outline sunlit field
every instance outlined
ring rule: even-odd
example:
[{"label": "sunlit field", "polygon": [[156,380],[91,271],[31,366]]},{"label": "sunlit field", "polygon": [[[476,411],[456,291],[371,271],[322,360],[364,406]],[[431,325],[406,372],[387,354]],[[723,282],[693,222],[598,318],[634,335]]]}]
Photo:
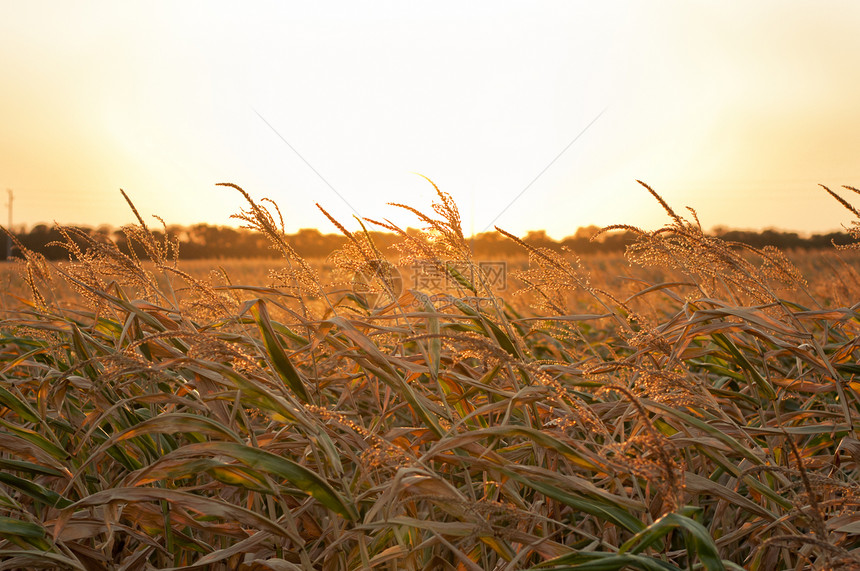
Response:
[{"label": "sunlit field", "polygon": [[624,255],[575,256],[536,248],[499,228],[500,234],[522,246],[521,259],[473,259],[454,202],[442,191],[432,209],[409,205],[420,234],[388,223],[364,223],[401,236],[396,251],[380,251],[365,230],[337,224],[349,242],[325,259],[304,260],[293,251],[267,205],[234,186],[248,202],[239,217],[270,240],[281,260],[182,261],[141,223],[125,230],[146,260],[127,256],[114,246],[67,228],[68,262],[51,263],[24,249],[21,261],[0,266],[0,568],[6,569],[483,570],[860,569],[860,466],[858,361],[860,257],[852,246],[812,252],[757,250],[707,235],[646,187],[666,210],[667,224],[658,230],[611,226],[604,231],[634,230],[639,237]]}]

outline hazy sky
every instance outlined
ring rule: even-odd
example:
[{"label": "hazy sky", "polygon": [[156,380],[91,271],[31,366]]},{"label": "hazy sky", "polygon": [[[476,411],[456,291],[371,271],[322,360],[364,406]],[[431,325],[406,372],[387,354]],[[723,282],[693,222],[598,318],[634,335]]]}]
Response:
[{"label": "hazy sky", "polygon": [[385,203],[404,202],[423,208],[432,202],[432,187],[413,172],[425,174],[457,199],[467,234],[494,223],[517,234],[542,227],[558,239],[584,225],[626,223],[654,229],[667,219],[659,206],[634,180],[648,181],[677,210],[696,207],[703,225],[817,231],[836,229],[851,217],[816,185],[860,184],[860,2],[841,2],[633,2],[444,2],[49,2],[0,0],[0,190],[13,189],[15,224],[46,222],[119,225],[132,220],[118,189],[126,189],[144,215],[159,214],[169,223],[226,223],[242,203],[237,193],[214,184],[233,181],[257,197],[268,196],[280,204],[290,231],[306,226],[335,231],[313,205],[318,201],[350,227],[353,213],[410,224],[413,220]]}]

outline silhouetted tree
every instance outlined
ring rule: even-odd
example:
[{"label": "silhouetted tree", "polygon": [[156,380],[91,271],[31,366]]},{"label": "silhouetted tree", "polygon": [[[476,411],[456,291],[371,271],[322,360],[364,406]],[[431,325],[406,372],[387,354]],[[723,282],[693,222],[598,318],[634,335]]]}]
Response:
[{"label": "silhouetted tree", "polygon": [[[166,229],[171,240],[178,240],[181,259],[232,258],[272,258],[280,255],[262,234],[245,229],[201,223],[186,227],[173,225]],[[733,230],[718,226],[711,233],[727,241],[743,243],[754,247],[775,246],[783,250],[794,249],[830,248],[834,244],[847,244],[853,241],[847,233],[835,232],[803,238],[796,233],[767,229],[759,232],[747,230]],[[631,232],[611,232],[592,239],[600,229],[595,226],[586,226],[560,241],[554,240],[542,230],[528,232],[522,239],[529,245],[557,250],[565,247],[578,254],[589,254],[599,252],[623,252],[637,237]],[[288,243],[302,256],[311,259],[325,258],[345,243],[346,238],[339,234],[323,234],[319,230],[306,228],[287,236]],[[68,251],[51,243],[64,241],[57,228],[39,224],[27,231],[18,232],[16,236],[24,246],[51,259],[68,259]],[[519,245],[495,232],[479,233],[469,239],[475,258],[480,259],[521,256],[523,252]],[[96,229],[82,227],[78,230],[101,240],[113,240],[123,252],[129,253],[128,239],[124,231],[101,226]],[[397,253],[393,246],[403,238],[387,232],[370,231],[369,235],[377,247],[386,255],[396,257]],[[5,235],[0,235],[0,260],[5,258]],[[164,228],[151,228],[157,240],[163,239]],[[136,255],[143,256],[142,248],[136,248]],[[416,230],[407,228],[408,233]]]}]

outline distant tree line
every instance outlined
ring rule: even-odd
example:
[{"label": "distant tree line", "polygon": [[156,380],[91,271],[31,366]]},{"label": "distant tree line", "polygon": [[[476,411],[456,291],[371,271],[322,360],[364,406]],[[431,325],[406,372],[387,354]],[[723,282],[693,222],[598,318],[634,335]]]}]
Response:
[{"label": "distant tree line", "polygon": [[[168,236],[179,243],[179,257],[183,259],[270,258],[280,256],[261,233],[231,227],[197,224],[192,226],[170,226],[166,229]],[[784,250],[829,248],[833,243],[846,244],[853,241],[846,232],[834,232],[803,237],[797,233],[772,230],[754,231],[717,228],[712,233],[727,241],[738,242],[759,248],[770,245]],[[635,238],[634,233],[625,231],[608,232],[592,240],[599,230],[595,225],[578,229],[576,233],[559,241],[551,238],[543,231],[528,232],[522,239],[531,245],[555,249],[566,247],[578,254],[623,251]],[[56,244],[65,240],[58,228],[40,224],[27,231],[15,233],[16,238],[23,246],[52,260],[68,259],[70,252]],[[346,238],[338,234],[324,234],[315,229],[303,229],[286,237],[288,242],[302,256],[310,259],[326,257],[346,242]],[[469,240],[475,257],[510,257],[522,255],[522,247],[496,232],[480,233]],[[127,235],[121,230],[103,226],[98,228],[78,227],[79,231],[100,240],[111,240],[125,253],[130,253]],[[378,248],[385,252],[402,238],[390,233],[371,232],[371,236]],[[0,260],[6,260],[8,239],[4,232],[0,237]],[[152,230],[157,240],[164,240],[164,230]],[[13,247],[13,257],[19,257],[17,247]],[[144,258],[142,250],[138,248],[135,254]]]}]

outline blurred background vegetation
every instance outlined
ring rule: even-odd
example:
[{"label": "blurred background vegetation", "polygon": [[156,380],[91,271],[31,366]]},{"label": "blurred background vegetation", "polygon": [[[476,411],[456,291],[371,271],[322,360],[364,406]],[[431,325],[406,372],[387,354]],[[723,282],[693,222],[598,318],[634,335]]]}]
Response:
[{"label": "blurred background vegetation", "polygon": [[[171,239],[178,241],[181,259],[276,258],[280,254],[271,249],[269,241],[259,233],[245,229],[201,223],[191,226],[170,225],[165,229]],[[757,248],[773,246],[782,250],[830,248],[833,244],[846,244],[852,241],[846,232],[834,232],[804,236],[794,232],[767,229],[759,231],[751,230],[739,230],[717,227],[710,233],[728,242],[737,242]],[[566,248],[578,254],[621,252],[636,239],[632,231],[602,235],[595,241],[590,240],[600,229],[596,226],[580,227],[574,234],[561,240],[555,240],[543,231],[533,231],[526,234],[524,241],[533,246],[559,250]],[[348,239],[340,234],[324,234],[316,229],[302,229],[297,232],[286,236],[288,243],[300,255],[306,258],[323,258],[344,245]],[[68,259],[68,251],[58,245],[64,238],[56,227],[40,224],[31,228],[14,232],[16,238],[27,248],[52,260]],[[475,257],[522,257],[522,248],[494,232],[478,233],[469,241]],[[77,227],[83,233],[97,240],[112,240],[125,253],[129,253],[128,239],[122,229],[101,226],[97,228]],[[398,236],[385,232],[370,232],[374,242],[384,249],[398,242]],[[4,233],[0,238],[0,260],[6,260],[8,238]],[[165,230],[152,229],[153,235],[159,240],[163,238]],[[145,252],[138,252],[142,259],[146,259]],[[14,248],[13,257],[18,256]]]}]

